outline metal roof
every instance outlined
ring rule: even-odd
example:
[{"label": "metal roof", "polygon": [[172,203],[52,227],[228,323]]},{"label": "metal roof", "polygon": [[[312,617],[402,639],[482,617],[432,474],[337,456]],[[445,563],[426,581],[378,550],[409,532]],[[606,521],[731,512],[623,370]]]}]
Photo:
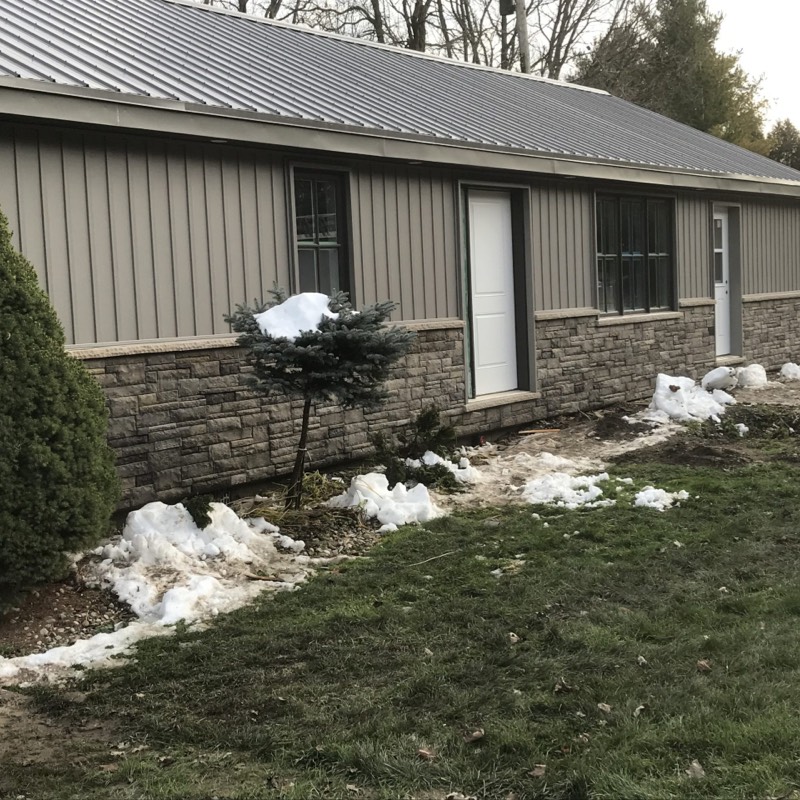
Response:
[{"label": "metal roof", "polygon": [[0,0],[0,76],[30,79],[65,86],[168,100],[296,120],[321,127],[336,126],[390,136],[406,135],[436,141],[714,175],[738,175],[800,183],[800,172],[607,94],[577,86],[416,53],[175,0]]}]

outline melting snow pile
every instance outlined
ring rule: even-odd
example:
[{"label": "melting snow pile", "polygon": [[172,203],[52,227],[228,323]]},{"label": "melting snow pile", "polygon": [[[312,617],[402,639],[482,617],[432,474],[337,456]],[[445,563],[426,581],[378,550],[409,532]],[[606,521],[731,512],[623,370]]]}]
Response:
[{"label": "melting snow pile", "polygon": [[616,501],[612,499],[600,499],[604,492],[598,484],[609,480],[609,473],[600,473],[595,475],[573,476],[563,472],[553,472],[530,481],[523,487],[522,498],[532,504],[547,504],[572,509],[580,507],[593,508],[614,505]]},{"label": "melting snow pile", "polygon": [[351,481],[350,487],[342,494],[329,500],[327,506],[335,508],[349,508],[360,507],[368,518],[376,518],[383,526],[382,531],[396,530],[397,526],[413,523],[424,523],[444,514],[432,501],[426,485],[418,484],[409,490],[403,483],[398,483],[390,490],[387,477],[379,472],[354,477]]},{"label": "melting snow pile", "polygon": [[669,508],[677,501],[687,500],[689,496],[685,490],[671,493],[651,486],[648,486],[636,494],[634,501],[634,505],[638,507],[647,507],[655,509],[659,511],[664,511]]},{"label": "melting snow pile", "polygon": [[725,411],[725,406],[736,402],[733,397],[721,389],[715,389],[709,392],[690,378],[669,376],[662,373],[657,376],[655,391],[651,403],[642,416],[644,420],[656,423],[665,423],[671,420],[682,421],[713,419],[716,422]]},{"label": "melting snow pile", "polygon": [[708,391],[712,391],[718,389],[726,391],[735,388],[738,382],[736,370],[730,367],[719,367],[710,371],[702,378],[701,383],[702,388]]},{"label": "melting snow pile", "polygon": [[795,381],[800,380],[800,365],[790,362],[788,362],[781,367],[780,375],[784,380],[791,381]]},{"label": "melting snow pile", "polygon": [[417,469],[424,465],[429,466],[442,465],[450,471],[458,482],[468,484],[472,484],[477,483],[480,479],[480,472],[474,467],[472,467],[468,458],[462,457],[457,464],[447,459],[442,458],[437,454],[431,451],[426,451],[420,459],[406,459],[406,465]]},{"label": "melting snow pile", "polygon": [[296,339],[302,332],[316,330],[324,317],[334,319],[338,318],[338,314],[330,311],[328,307],[330,298],[326,294],[316,293],[301,293],[288,298],[283,302],[261,313],[253,316],[262,332],[275,338]]},{"label": "melting snow pile", "polygon": [[736,373],[739,388],[760,389],[766,387],[768,382],[766,372],[763,366],[759,364],[753,364],[746,367],[737,368]]},{"label": "melting snow pile", "polygon": [[[281,536],[277,528],[262,520],[252,526],[223,503],[211,503],[210,523],[202,531],[197,527],[189,513],[181,504],[169,506],[156,501],[130,514],[120,541],[95,551],[103,560],[97,569],[98,580],[105,584],[143,620],[169,626],[182,619],[189,622],[240,607],[258,593],[260,587],[238,580],[243,573],[289,566],[277,551],[273,539]],[[277,578],[277,582],[292,585],[299,574],[293,568],[285,577]]]},{"label": "melting snow pile", "polygon": [[[290,589],[305,578],[313,561],[307,556],[297,555],[304,545],[280,534],[278,529],[263,520],[243,521],[225,504],[211,503],[210,524],[201,531],[181,503],[170,507],[162,503],[151,503],[129,515],[121,539],[93,552],[103,560],[94,566],[94,580],[108,586],[123,601],[129,604],[139,619],[125,627],[43,653],[8,659],[0,658],[0,679],[18,679],[30,673],[46,673],[69,668],[76,664],[100,666],[110,663],[109,659],[128,650],[133,643],[143,638],[169,632],[167,627],[182,619],[190,623],[241,607],[266,589]],[[251,581],[247,576],[256,572],[273,576],[273,580]],[[292,551],[288,554],[279,553],[276,544]]]}]

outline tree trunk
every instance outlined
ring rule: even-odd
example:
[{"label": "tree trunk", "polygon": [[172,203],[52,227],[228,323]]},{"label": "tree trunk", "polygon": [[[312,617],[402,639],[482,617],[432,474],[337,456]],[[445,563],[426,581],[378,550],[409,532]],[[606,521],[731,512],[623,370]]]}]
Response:
[{"label": "tree trunk", "polygon": [[291,480],[286,494],[285,505],[285,510],[299,510],[301,506],[303,489],[303,479],[307,453],[306,447],[310,415],[311,399],[307,398],[304,404],[300,439]]}]

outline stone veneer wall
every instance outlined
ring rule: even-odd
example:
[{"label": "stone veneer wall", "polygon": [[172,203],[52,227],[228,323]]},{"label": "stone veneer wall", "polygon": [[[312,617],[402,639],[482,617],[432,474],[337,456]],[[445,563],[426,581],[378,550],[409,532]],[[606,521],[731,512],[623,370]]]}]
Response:
[{"label": "stone veneer wall", "polygon": [[[130,508],[155,499],[172,501],[197,493],[262,481],[291,471],[298,443],[302,401],[264,400],[242,386],[242,373],[247,370],[241,348],[227,346],[172,352],[134,353],[94,359],[94,352],[71,351],[80,358],[106,391],[110,415],[109,442],[116,452],[123,493],[122,507]],[[450,325],[419,331],[414,347],[387,386],[391,397],[377,412],[345,411],[335,406],[320,406],[312,414],[308,444],[311,469],[360,457],[370,452],[369,434],[408,424],[412,416],[434,400],[444,409],[464,404],[463,327]]]},{"label": "stone veneer wall", "polygon": [[531,395],[531,399],[506,405],[469,410],[470,404],[458,420],[461,433],[490,432],[518,426],[554,415],[592,409],[645,398],[652,394],[655,375],[659,372],[700,376],[714,365],[714,310],[712,305],[686,307],[681,314],[654,316],[649,321],[639,317],[636,322],[607,321],[592,315],[537,320],[535,324],[537,376],[537,392]]},{"label": "stone veneer wall", "polygon": [[744,355],[748,362],[760,363],[767,368],[779,367],[789,361],[796,362],[800,360],[800,295],[792,293],[797,296],[779,297],[761,297],[757,295],[744,298],[742,309],[743,322],[742,329],[744,348]]},{"label": "stone veneer wall", "polygon": [[[465,434],[491,433],[553,415],[643,398],[651,393],[653,377],[659,371],[699,375],[714,363],[713,305],[685,308],[683,314],[637,322],[608,324],[591,315],[536,321],[537,392],[520,392],[497,406],[484,399],[465,403],[464,328],[458,321],[434,323],[419,330],[415,346],[388,384],[390,399],[378,412],[344,411],[334,406],[318,407],[312,419],[308,446],[311,469],[361,457],[370,453],[369,434],[403,427],[424,407],[435,402]],[[105,389],[111,418],[109,440],[116,453],[124,494],[123,507],[134,507],[154,499],[173,501],[194,493],[229,488],[284,475],[291,471],[299,430],[300,403],[278,399],[266,401],[241,386],[241,373],[246,370],[241,349],[229,345],[181,351],[130,353],[97,358],[97,352],[75,351]]]}]

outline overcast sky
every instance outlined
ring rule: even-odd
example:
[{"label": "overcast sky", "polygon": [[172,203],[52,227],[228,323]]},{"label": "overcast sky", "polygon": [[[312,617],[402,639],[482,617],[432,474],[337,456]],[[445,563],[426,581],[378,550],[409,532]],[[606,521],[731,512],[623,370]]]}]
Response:
[{"label": "overcast sky", "polygon": [[768,130],[776,120],[788,117],[800,128],[800,20],[800,0],[707,0],[708,9],[715,13],[723,13],[724,17],[718,41],[718,49],[725,52],[741,51],[740,63],[751,76],[762,77],[762,95],[771,103],[766,114]]}]

